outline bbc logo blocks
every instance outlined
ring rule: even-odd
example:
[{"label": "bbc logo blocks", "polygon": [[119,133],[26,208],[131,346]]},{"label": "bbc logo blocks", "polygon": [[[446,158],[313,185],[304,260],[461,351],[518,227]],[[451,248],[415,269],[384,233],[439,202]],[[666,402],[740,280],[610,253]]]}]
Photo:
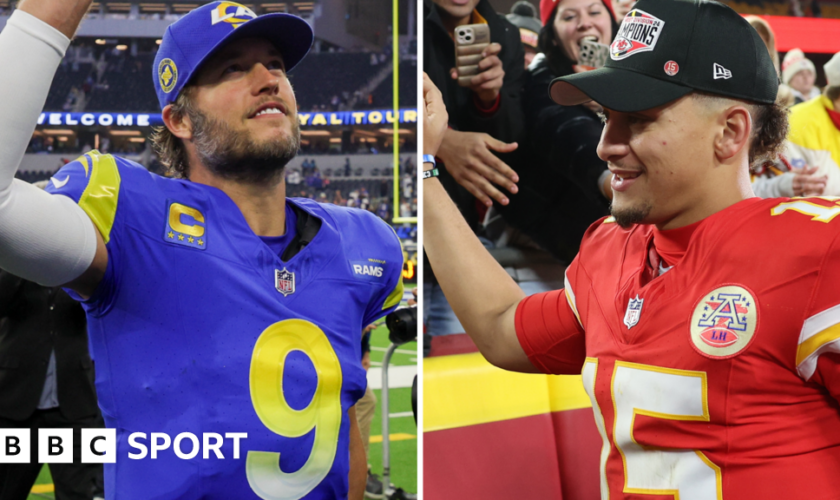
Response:
[{"label": "bbc logo blocks", "polygon": [[73,463],[73,429],[48,429],[43,428],[38,430],[38,461],[41,463]]},{"label": "bbc logo blocks", "polygon": [[112,428],[101,428],[99,429],[82,429],[81,434],[82,445],[81,448],[81,463],[116,463],[116,429]]},{"label": "bbc logo blocks", "polygon": [[[74,437],[72,429],[38,429],[38,463],[73,463]],[[81,429],[81,463],[112,463],[116,461],[116,429]],[[30,429],[0,429],[0,463],[30,463],[31,438]]]},{"label": "bbc logo blocks", "polygon": [[30,463],[30,430],[28,429],[0,429],[0,463]]}]

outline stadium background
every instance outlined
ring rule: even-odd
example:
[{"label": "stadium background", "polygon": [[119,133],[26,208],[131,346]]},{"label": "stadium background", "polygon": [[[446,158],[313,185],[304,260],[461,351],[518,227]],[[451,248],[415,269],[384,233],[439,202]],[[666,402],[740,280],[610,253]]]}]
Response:
[{"label": "stadium background", "polygon": [[[289,75],[298,102],[302,141],[301,152],[287,167],[287,195],[368,209],[393,225],[403,244],[406,260],[403,273],[407,286],[407,300],[416,280],[416,165],[417,109],[416,0],[398,0],[398,39],[392,40],[393,8],[389,0],[319,0],[286,2],[239,2],[258,13],[287,12],[303,17],[314,29],[316,38],[311,53]],[[105,0],[94,3],[54,78],[44,110],[17,176],[29,182],[47,179],[64,164],[93,149],[129,158],[160,174],[163,170],[148,140],[154,125],[160,125],[160,112],[152,83],[152,65],[161,38],[168,25],[206,1],[187,2],[174,0],[120,1]],[[416,343],[403,345],[392,360],[391,383],[392,482],[408,491],[416,491],[416,427],[411,417],[410,386],[417,367]],[[372,366],[368,378],[381,402],[381,360],[389,343],[384,322],[372,332]],[[371,427],[370,461],[375,473],[382,473],[381,404]],[[48,467],[44,467],[30,498],[54,498]],[[13,1],[0,0],[0,30],[17,4]]]},{"label": "stadium background", "polygon": [[[477,498],[488,500],[546,498],[568,500],[585,500],[599,498],[599,463],[602,441],[594,422],[590,401],[578,376],[529,375],[503,371],[488,364],[466,334],[431,337],[429,357],[424,360],[423,409],[423,498],[430,500]],[[816,86],[823,87],[826,83],[823,66],[840,48],[840,0],[720,0],[739,13],[761,15],[774,30],[780,62],[792,48],[800,48],[817,68]],[[519,284],[532,281],[562,289],[565,266],[550,258],[518,249],[503,249],[492,254]],[[507,13],[517,0],[489,0],[496,12]],[[540,12],[539,0],[527,0]]]}]

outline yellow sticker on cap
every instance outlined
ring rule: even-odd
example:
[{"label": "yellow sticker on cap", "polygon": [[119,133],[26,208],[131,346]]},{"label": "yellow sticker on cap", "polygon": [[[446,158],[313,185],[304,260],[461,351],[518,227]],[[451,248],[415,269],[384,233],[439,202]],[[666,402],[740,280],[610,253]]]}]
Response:
[{"label": "yellow sticker on cap", "polygon": [[159,82],[162,89],[165,93],[170,93],[176,85],[178,78],[178,72],[176,64],[171,59],[167,58],[161,61],[158,68]]}]

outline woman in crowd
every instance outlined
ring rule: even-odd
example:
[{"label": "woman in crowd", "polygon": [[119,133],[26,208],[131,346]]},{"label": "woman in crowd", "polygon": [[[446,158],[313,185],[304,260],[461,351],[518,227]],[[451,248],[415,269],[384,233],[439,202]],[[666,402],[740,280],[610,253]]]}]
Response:
[{"label": "woman in crowd", "polygon": [[603,126],[597,114],[599,110],[595,104],[564,107],[556,104],[549,98],[548,87],[553,78],[588,69],[578,65],[581,42],[586,38],[608,46],[617,31],[618,26],[607,3],[600,0],[542,0],[540,7],[541,17],[544,25],[539,35],[540,52],[529,67],[522,98],[527,128],[527,143],[520,147],[525,157],[519,167],[519,193],[504,214],[509,223],[523,231],[559,259],[568,262],[576,255],[583,234],[590,224],[608,212],[610,189],[610,176],[605,163],[597,157],[596,150]]}]

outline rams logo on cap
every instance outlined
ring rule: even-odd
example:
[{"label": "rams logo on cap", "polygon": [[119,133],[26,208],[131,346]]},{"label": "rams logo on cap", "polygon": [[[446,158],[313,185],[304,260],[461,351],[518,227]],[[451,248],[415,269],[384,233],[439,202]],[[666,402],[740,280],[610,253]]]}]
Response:
[{"label": "rams logo on cap", "polygon": [[232,24],[235,29],[242,24],[258,16],[249,8],[237,3],[231,2],[220,2],[218,6],[211,11],[212,15],[212,26],[222,22],[226,22]]},{"label": "rams logo on cap", "polygon": [[167,58],[161,61],[158,68],[159,82],[164,93],[168,93],[172,91],[177,82],[178,76],[177,68],[174,62],[171,59]]}]

